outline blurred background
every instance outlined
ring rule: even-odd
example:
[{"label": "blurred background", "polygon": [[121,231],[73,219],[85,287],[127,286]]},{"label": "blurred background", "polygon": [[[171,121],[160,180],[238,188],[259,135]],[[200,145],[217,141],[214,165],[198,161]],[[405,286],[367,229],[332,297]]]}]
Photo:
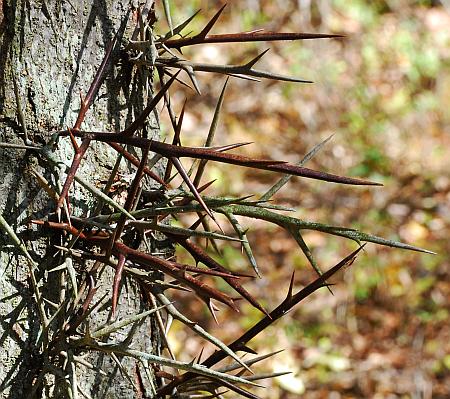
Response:
[{"label": "blurred background", "polygon": [[[259,367],[261,371],[294,371],[291,375],[264,382],[269,388],[255,392],[265,398],[450,398],[449,255],[450,245],[450,1],[426,1],[296,0],[276,1],[230,1],[212,33],[227,33],[260,29],[289,32],[342,33],[347,38],[292,42],[193,46],[183,52],[185,57],[199,62],[235,64],[247,61],[266,49],[271,49],[258,64],[258,68],[312,80],[314,85],[268,81],[252,82],[232,78],[229,83],[215,145],[246,141],[255,143],[235,151],[245,155],[297,162],[315,145],[332,135],[332,139],[306,166],[337,174],[362,177],[383,183],[384,187],[360,188],[294,178],[275,196],[276,203],[297,208],[295,216],[306,220],[344,226],[423,247],[436,252],[435,256],[369,244],[354,264],[334,279],[333,296],[324,289],[312,296],[274,326],[252,341],[250,346],[261,354],[280,349],[286,350]],[[248,235],[263,277],[245,285],[270,310],[285,298],[291,274],[295,270],[295,287],[300,288],[315,278],[315,274],[292,238],[279,228],[255,220],[241,219],[242,225],[249,228]],[[203,145],[225,77],[218,75],[197,73],[203,96],[183,87],[174,94],[174,108],[179,114],[183,101],[187,97],[187,111],[183,122],[182,141],[184,145]],[[218,179],[206,194],[233,195],[262,195],[279,177],[274,173],[209,163],[204,180]],[[183,311],[228,343],[262,316],[243,302],[239,315],[221,308],[217,327],[201,302],[187,302]],[[355,243],[310,231],[304,237],[323,269],[329,268],[357,247]],[[225,1],[171,0],[171,10],[175,25],[202,9],[186,31],[199,32]],[[213,350],[180,326],[174,324],[170,339],[181,360],[192,360],[204,345],[206,353]],[[226,243],[214,257],[235,270],[250,270],[247,260],[241,253],[239,246]],[[163,111],[163,131],[170,141],[173,133]],[[165,33],[163,11],[159,9],[161,33]],[[223,221],[222,227],[231,234],[231,229]],[[189,260],[180,250],[178,258]],[[188,225],[191,219],[180,221]]]}]

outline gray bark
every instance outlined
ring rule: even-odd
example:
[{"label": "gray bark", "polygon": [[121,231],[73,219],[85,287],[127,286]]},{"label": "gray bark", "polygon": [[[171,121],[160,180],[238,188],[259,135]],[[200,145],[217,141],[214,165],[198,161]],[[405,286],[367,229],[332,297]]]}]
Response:
[{"label": "gray bark", "polygon": [[[129,0],[39,0],[0,0],[0,142],[24,144],[24,124],[30,141],[39,145],[47,144],[52,132],[74,125],[80,105],[80,93],[85,94],[115,32],[127,38],[134,27]],[[69,397],[74,394],[74,380],[80,397],[103,398],[129,398],[140,397],[133,384],[144,386],[143,396],[152,397],[151,382],[142,365],[133,359],[119,358],[123,371],[109,354],[73,350],[70,346],[60,348],[70,356],[82,356],[95,367],[95,371],[77,363],[66,362],[63,356],[49,358],[39,342],[40,319],[25,258],[4,231],[0,229],[0,398],[47,397]],[[73,289],[66,269],[50,272],[66,260],[60,253],[56,257],[53,245],[60,235],[30,224],[30,220],[49,217],[54,210],[54,202],[29,171],[36,170],[54,187],[64,181],[65,175],[57,168],[53,168],[34,151],[0,147],[0,210],[39,265],[36,270],[40,293],[49,301],[58,304],[70,297]],[[84,130],[117,131],[125,127],[142,109],[147,100],[146,75],[132,70],[126,61],[119,63],[119,44],[113,53],[114,66],[109,68],[105,80],[82,126]],[[102,189],[98,183],[107,179],[117,156],[106,144],[92,142],[78,174]],[[149,318],[136,329],[109,337],[109,342],[121,341],[130,333],[134,349],[158,354],[158,338],[153,320]],[[93,304],[105,294],[107,298],[90,319],[90,328],[100,325],[110,317],[109,301],[114,270],[106,268],[96,276],[98,289]],[[148,309],[143,300],[138,286],[132,281],[125,279],[122,287],[118,311],[119,318]],[[83,215],[95,205],[95,200],[76,184],[70,192],[73,213]],[[53,154],[70,165],[73,155],[73,149],[68,138],[59,140]],[[70,316],[71,309],[64,309],[51,326],[50,338],[55,336]],[[85,270],[93,265],[74,262],[79,286],[86,278]],[[155,138],[160,132],[155,114],[148,122],[147,133]],[[45,302],[45,311],[49,317],[55,313],[55,307]],[[132,173],[134,169],[129,167],[122,173]],[[14,90],[14,80],[17,87],[17,97]],[[137,384],[139,374],[143,383]]]}]

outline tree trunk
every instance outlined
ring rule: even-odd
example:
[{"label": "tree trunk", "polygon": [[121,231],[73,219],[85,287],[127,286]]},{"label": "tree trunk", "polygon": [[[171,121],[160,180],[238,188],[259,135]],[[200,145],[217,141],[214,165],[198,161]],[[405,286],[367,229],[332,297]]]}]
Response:
[{"label": "tree trunk", "polygon": [[[50,319],[57,311],[58,306],[63,305],[50,324],[48,336],[51,341],[60,335],[72,314],[79,310],[88,292],[86,287],[77,306],[71,306],[76,290],[70,276],[74,269],[78,288],[90,280],[85,278],[93,263],[71,261],[66,254],[56,251],[52,244],[61,244],[61,234],[30,223],[31,219],[48,219],[55,213],[55,202],[39,175],[45,178],[49,187],[58,191],[65,179],[65,166],[54,167],[38,151],[3,146],[0,150],[0,207],[4,220],[0,233],[0,398],[49,397],[132,398],[139,397],[152,397],[153,371],[133,359],[117,358],[103,352],[76,350],[66,343],[56,353],[42,334],[42,311]],[[119,38],[130,38],[136,24],[135,11],[128,0],[0,0],[0,142],[14,144],[47,145],[54,131],[73,126],[80,108],[80,94],[85,95],[108,46],[117,31]],[[82,125],[84,130],[117,131],[124,128],[144,107],[151,89],[150,77],[141,71],[136,71],[124,60],[120,62],[120,42],[113,51],[106,77]],[[118,155],[104,143],[92,143],[77,172],[79,176],[101,189],[111,172]],[[133,342],[133,349],[159,354],[159,340],[153,319],[148,318],[137,327],[110,335],[107,342],[121,342],[128,336]],[[106,295],[104,301],[91,316],[85,329],[92,331],[111,317],[110,304],[113,269],[107,267],[101,272],[91,273],[98,288],[90,307]],[[139,286],[124,278],[117,312],[119,319],[148,309],[142,298]],[[70,192],[71,214],[85,215],[96,207],[96,200],[76,182]],[[51,148],[53,155],[68,165],[73,161],[74,149],[69,138],[59,138],[56,147]],[[33,288],[30,262],[8,232],[6,222],[15,232],[38,266],[34,270],[38,287]],[[159,131],[157,115],[152,115],[147,122],[147,136],[158,137]],[[122,162],[122,173],[134,174],[134,169]],[[35,294],[42,295],[40,308]]]}]

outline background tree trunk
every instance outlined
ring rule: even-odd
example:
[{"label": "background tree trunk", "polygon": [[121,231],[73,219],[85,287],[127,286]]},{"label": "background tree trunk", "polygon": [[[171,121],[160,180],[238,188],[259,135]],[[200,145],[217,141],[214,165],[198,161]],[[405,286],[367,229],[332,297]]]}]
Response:
[{"label": "background tree trunk", "polygon": [[[128,0],[71,0],[0,0],[0,133],[2,142],[24,144],[24,125],[30,141],[37,145],[46,145],[53,131],[73,126],[80,106],[80,94],[85,95],[105,53],[105,49],[117,31],[122,38],[129,38],[136,23],[134,11]],[[68,397],[75,381],[80,397],[105,398],[119,398],[152,397],[151,378],[135,360],[120,359],[122,371],[110,355],[92,352],[85,359],[93,365],[94,370],[72,362],[65,363],[63,356],[51,365],[38,344],[40,321],[26,260],[2,230],[0,236],[0,398],[44,397]],[[70,295],[72,288],[65,270],[49,272],[65,260],[52,248],[51,241],[54,237],[41,227],[31,226],[30,219],[46,218],[55,208],[54,203],[32,174],[35,169],[54,186],[64,181],[65,175],[61,170],[51,170],[46,162],[33,151],[13,148],[0,148],[0,209],[7,222],[17,233],[39,265],[36,271],[40,291],[46,299],[58,304]],[[117,131],[125,127],[145,106],[150,86],[146,75],[129,67],[126,61],[118,63],[120,42],[113,53],[106,77],[83,123],[84,130]],[[79,170],[80,175],[93,184],[106,180],[117,156],[105,143],[92,143]],[[119,318],[145,310],[139,288],[132,281],[126,281],[122,287],[118,312]],[[132,348],[155,354],[159,353],[158,336],[152,320],[148,318],[136,331],[127,331],[137,336]],[[96,202],[76,184],[70,192],[72,212],[79,215],[85,214]],[[98,290],[92,303],[96,302],[105,294],[110,299],[113,270],[106,269],[96,279]],[[69,139],[58,140],[56,156],[70,165],[74,152]],[[91,319],[91,328],[104,322],[110,315],[109,300]],[[147,134],[156,137],[159,133],[157,116],[153,115],[148,121]],[[87,264],[75,265],[79,285],[85,278],[83,271]],[[69,316],[63,312],[54,324],[62,326]],[[44,307],[50,316],[56,311],[47,302]],[[124,335],[109,337],[109,342],[126,338],[126,330]],[[69,357],[83,354],[66,348]]]}]

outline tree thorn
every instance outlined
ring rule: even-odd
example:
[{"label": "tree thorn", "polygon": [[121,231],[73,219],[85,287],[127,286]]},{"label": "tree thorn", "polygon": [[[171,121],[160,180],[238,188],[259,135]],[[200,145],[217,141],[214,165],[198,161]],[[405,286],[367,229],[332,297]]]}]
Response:
[{"label": "tree thorn", "polygon": [[247,63],[244,65],[249,69],[250,69],[266,54],[270,49],[268,48]]},{"label": "tree thorn", "polygon": [[121,253],[119,253],[118,258],[118,262],[116,268],[113,284],[112,301],[112,316],[114,319],[116,310],[118,299],[120,284],[123,270],[126,259],[125,255]]},{"label": "tree thorn", "polygon": [[223,11],[227,5],[228,4],[224,4],[216,13],[211,19],[201,32],[197,35],[195,35],[199,38],[205,38],[212,28],[217,21]]},{"label": "tree thorn", "polygon": [[71,130],[68,126],[67,129],[67,130],[69,134],[74,151],[76,154],[79,153],[79,147]]},{"label": "tree thorn", "polygon": [[219,323],[215,313],[215,311],[219,311],[219,308],[215,305],[213,303],[211,299],[208,299],[206,303],[208,308],[210,311],[217,325],[219,325]]},{"label": "tree thorn", "polygon": [[294,283],[295,271],[293,271],[291,277],[290,282],[287,295],[285,301],[290,300],[293,296],[293,287]]}]

